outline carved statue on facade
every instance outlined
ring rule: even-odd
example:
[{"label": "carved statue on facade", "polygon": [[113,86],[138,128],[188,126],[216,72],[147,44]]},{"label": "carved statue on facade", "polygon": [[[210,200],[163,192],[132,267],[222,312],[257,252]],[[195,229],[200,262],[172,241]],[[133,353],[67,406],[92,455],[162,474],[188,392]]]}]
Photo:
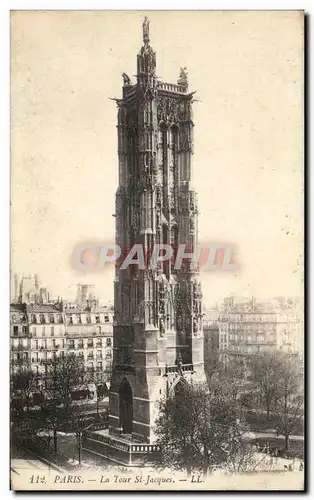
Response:
[{"label": "carved statue on facade", "polygon": [[183,366],[183,364],[181,352],[180,351],[177,359],[177,364],[179,373],[182,377],[183,374],[182,364]]},{"label": "carved statue on facade", "polygon": [[165,314],[165,290],[163,281],[161,281],[159,285],[158,298],[159,313],[163,315]]},{"label": "carved statue on facade", "polygon": [[160,328],[159,326],[161,336],[163,336],[165,333],[165,329],[164,320],[162,317],[160,320]]},{"label": "carved statue on facade", "polygon": [[194,216],[191,216],[190,219],[190,233],[193,234],[195,233],[195,227]]},{"label": "carved statue on facade", "polygon": [[177,329],[180,333],[182,329],[182,318],[181,313],[182,313],[181,311],[177,311],[177,319],[176,323],[177,325]]}]

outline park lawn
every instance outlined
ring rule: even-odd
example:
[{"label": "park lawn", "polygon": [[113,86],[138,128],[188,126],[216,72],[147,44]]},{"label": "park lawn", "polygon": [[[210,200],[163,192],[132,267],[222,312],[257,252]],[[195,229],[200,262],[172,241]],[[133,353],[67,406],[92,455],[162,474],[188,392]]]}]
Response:
[{"label": "park lawn", "polygon": [[[249,425],[252,432],[264,432],[270,429],[275,429],[278,425],[278,417],[273,414],[268,415],[263,412],[263,413],[255,411],[247,411],[245,416],[246,420]],[[302,419],[301,419],[296,423],[296,427],[293,434],[300,435],[304,435],[304,423]]]}]

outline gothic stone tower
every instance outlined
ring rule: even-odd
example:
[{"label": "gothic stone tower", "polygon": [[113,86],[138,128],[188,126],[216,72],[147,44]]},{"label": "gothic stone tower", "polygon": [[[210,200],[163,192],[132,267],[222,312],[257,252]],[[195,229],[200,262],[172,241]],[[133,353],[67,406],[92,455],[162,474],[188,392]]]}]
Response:
[{"label": "gothic stone tower", "polygon": [[[183,68],[177,84],[163,83],[156,78],[156,56],[150,44],[148,19],[143,22],[143,45],[137,57],[137,83],[133,85],[125,73],[122,99],[116,99],[118,110],[118,133],[119,185],[116,195],[116,243],[123,249],[130,249],[136,244],[142,245],[149,257],[155,244],[170,244],[176,249],[179,244],[185,244],[188,253],[193,251],[197,243],[197,219],[198,213],[196,193],[190,187],[193,149],[192,93],[188,93],[187,71]],[[141,269],[135,264],[121,270],[121,261],[116,264],[115,291],[114,356],[110,395],[109,431],[112,438],[119,437],[141,442],[154,443],[153,427],[157,412],[157,404],[161,397],[181,379],[204,380],[202,314],[202,293],[197,277],[197,268],[191,259],[185,259],[180,269],[174,269],[174,261],[160,262],[157,269]]]}]

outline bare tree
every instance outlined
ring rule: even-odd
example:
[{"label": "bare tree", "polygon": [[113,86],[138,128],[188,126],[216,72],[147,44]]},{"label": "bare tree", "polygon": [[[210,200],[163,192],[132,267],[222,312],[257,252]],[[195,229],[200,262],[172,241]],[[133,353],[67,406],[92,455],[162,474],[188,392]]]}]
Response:
[{"label": "bare tree", "polygon": [[303,379],[302,368],[299,356],[292,354],[281,354],[279,362],[279,376],[277,380],[278,388],[278,396],[275,408],[275,412],[278,422],[278,431],[285,436],[285,447],[287,451],[289,447],[289,438],[294,432],[298,433],[303,421],[304,406]]},{"label": "bare tree", "polygon": [[33,395],[37,388],[37,378],[35,374],[32,370],[28,369],[22,369],[12,374],[11,379],[11,396],[12,400],[19,399],[21,403],[21,406],[26,408],[28,413],[33,403]]},{"label": "bare tree", "polygon": [[82,408],[73,400],[73,393],[78,390],[85,387],[87,389],[84,366],[83,360],[73,354],[69,354],[63,357],[54,356],[47,365],[47,384],[46,393],[48,397],[46,403],[42,408],[42,412],[47,428],[51,430],[53,434],[54,453],[57,453],[57,430],[65,430],[69,432],[75,432],[77,436],[80,456],[80,441]]},{"label": "bare tree", "polygon": [[[207,386],[202,384],[190,385],[178,383],[177,388],[172,395],[168,395],[161,403],[160,412],[155,431],[157,438],[157,443],[161,448],[160,466],[171,466],[177,469],[183,469],[190,473],[194,470],[202,470],[205,476],[215,465],[226,463],[237,453],[238,455],[240,444],[251,456],[252,448],[247,439],[247,428],[243,419],[241,406],[234,387],[229,387],[224,384],[217,383],[209,391]],[[248,463],[243,460],[238,466],[239,470],[244,470]]]},{"label": "bare tree", "polygon": [[250,378],[259,390],[261,402],[267,413],[267,416],[269,416],[278,396],[278,388],[279,366],[280,357],[277,351],[269,352],[268,351],[252,356],[250,360],[250,369],[251,373]]},{"label": "bare tree", "polygon": [[[38,392],[37,375],[31,370],[22,366],[18,371],[11,374],[11,424],[15,435],[24,436],[31,435],[42,427],[42,423],[38,416],[38,412],[30,411],[33,406],[33,396],[35,392]],[[16,404],[17,400],[19,403],[17,408]]]}]

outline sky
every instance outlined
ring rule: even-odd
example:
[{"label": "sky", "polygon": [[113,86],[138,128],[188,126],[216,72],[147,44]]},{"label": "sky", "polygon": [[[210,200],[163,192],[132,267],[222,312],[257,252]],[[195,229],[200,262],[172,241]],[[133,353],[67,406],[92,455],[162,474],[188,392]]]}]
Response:
[{"label": "sky", "polygon": [[11,271],[20,275],[37,273],[54,297],[75,298],[77,283],[93,283],[95,292],[104,302],[113,298],[113,265],[103,272],[83,274],[73,269],[70,258],[75,245],[83,241],[114,241],[115,192],[118,183],[117,134],[116,130],[117,110],[112,97],[121,97],[122,72],[134,79],[136,71],[136,56],[142,44],[142,22],[147,13],[150,20],[150,38],[157,57],[157,74],[163,81],[176,83],[181,66],[187,66],[190,90],[196,90],[194,108],[195,144],[193,184],[199,196],[199,242],[229,243],[236,247],[239,267],[236,271],[216,270],[201,274],[205,304],[217,301],[230,294],[264,297],[302,294],[303,279],[303,17],[299,12],[277,11],[166,11],[141,12],[135,11],[16,11],[11,14]]}]

